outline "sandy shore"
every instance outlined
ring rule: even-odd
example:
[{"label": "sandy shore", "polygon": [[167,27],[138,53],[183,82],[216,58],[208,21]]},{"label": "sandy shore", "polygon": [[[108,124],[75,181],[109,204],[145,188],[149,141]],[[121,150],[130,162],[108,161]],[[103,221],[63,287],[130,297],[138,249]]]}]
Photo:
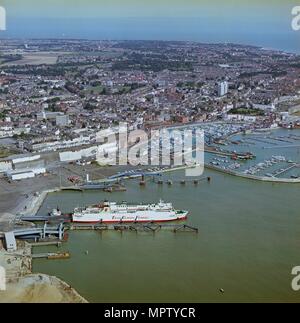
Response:
[{"label": "sandy shore", "polygon": [[68,285],[56,277],[46,275],[42,274],[31,274],[20,278],[16,282],[8,283],[6,292],[0,292],[0,303],[70,303],[86,303],[87,301],[82,297],[72,288]]},{"label": "sandy shore", "polygon": [[32,266],[31,245],[23,241],[18,241],[18,251],[11,253],[7,253],[0,242],[0,266],[4,267],[6,271],[6,291],[0,291],[0,303],[64,303],[86,303],[87,301],[82,297],[70,286],[56,277],[42,274],[32,274]]}]

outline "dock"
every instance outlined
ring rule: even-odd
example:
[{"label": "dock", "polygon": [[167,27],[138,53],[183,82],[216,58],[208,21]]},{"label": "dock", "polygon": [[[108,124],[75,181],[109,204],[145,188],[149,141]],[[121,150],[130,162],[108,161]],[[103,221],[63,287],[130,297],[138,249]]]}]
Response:
[{"label": "dock", "polygon": [[296,148],[300,148],[300,145],[296,144],[294,145],[287,145],[277,146],[273,147],[275,146],[270,147],[272,146],[266,146],[262,148],[264,149],[283,149]]},{"label": "dock", "polygon": [[[165,183],[170,186],[174,185],[172,184],[177,184],[184,185],[190,183],[192,183],[196,185],[200,183],[201,182],[209,182],[211,181],[211,177],[203,177],[199,178],[189,179],[184,179],[175,181],[171,180],[167,180]],[[160,179],[156,181],[157,184],[162,185],[164,184],[164,181]]]},{"label": "dock", "polygon": [[24,216],[20,215],[16,220],[18,221],[33,222],[56,222],[60,223],[62,222],[66,222],[70,221],[70,216],[66,215],[56,216],[44,215],[46,216],[40,216],[32,215]]},{"label": "dock", "polygon": [[187,232],[198,233],[198,228],[185,224],[166,224],[151,222],[146,223],[128,223],[106,224],[100,224],[102,223],[92,225],[80,224],[71,224],[68,230],[94,230],[103,231],[110,230],[123,232],[124,231],[130,231],[139,232],[141,231],[146,232],[150,232],[154,233],[162,229],[169,229],[175,233],[180,232]]},{"label": "dock", "polygon": [[45,253],[33,254],[32,257],[34,259],[40,259],[44,258],[52,260],[59,259],[69,259],[70,257],[70,253],[68,252],[59,252],[57,253]]}]

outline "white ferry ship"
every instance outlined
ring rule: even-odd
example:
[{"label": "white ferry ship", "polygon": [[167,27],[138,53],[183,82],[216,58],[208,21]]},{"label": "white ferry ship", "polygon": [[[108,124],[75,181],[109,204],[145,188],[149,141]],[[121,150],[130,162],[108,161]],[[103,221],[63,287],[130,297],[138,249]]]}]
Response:
[{"label": "white ferry ship", "polygon": [[157,204],[135,205],[131,205],[124,202],[120,204],[113,202],[105,202],[99,205],[83,208],[76,208],[72,216],[72,221],[78,223],[125,223],[158,222],[162,222],[182,220],[187,219],[188,211],[174,209],[172,203],[166,203],[161,201]]}]

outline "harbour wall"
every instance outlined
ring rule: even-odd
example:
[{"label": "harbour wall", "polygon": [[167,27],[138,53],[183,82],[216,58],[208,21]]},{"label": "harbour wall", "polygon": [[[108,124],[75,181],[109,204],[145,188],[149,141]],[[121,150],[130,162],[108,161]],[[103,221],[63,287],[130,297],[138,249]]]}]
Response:
[{"label": "harbour wall", "polygon": [[225,169],[220,168],[212,165],[207,164],[204,166],[208,169],[214,170],[220,172],[234,176],[243,178],[248,179],[259,181],[277,183],[288,183],[299,184],[300,182],[300,177],[299,179],[281,178],[275,178],[263,176],[258,176],[240,173],[233,171]]}]

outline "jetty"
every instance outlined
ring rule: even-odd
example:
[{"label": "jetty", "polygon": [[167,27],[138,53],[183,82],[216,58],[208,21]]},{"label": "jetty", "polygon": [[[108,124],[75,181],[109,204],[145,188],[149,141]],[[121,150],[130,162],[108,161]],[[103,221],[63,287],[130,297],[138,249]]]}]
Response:
[{"label": "jetty", "polygon": [[279,171],[275,174],[274,173],[274,177],[278,177],[283,174],[297,167],[300,167],[300,165],[296,164],[298,163],[293,163],[292,165],[286,168]]},{"label": "jetty", "polygon": [[146,223],[124,223],[120,222],[115,224],[104,224],[100,223],[91,225],[92,224],[72,224],[69,226],[69,230],[94,230],[103,231],[110,230],[124,232],[122,231],[148,232],[152,232],[154,233],[163,229],[171,230],[175,233],[180,232],[187,232],[198,233],[199,229],[195,227],[185,224],[171,224],[150,222]]},{"label": "jetty", "polygon": [[[172,186],[174,184],[187,185],[185,184],[192,183],[196,185],[200,183],[201,182],[209,182],[211,181],[211,177],[199,177],[201,178],[188,179],[184,179],[175,181],[173,180],[167,180],[166,183],[167,184],[170,186]],[[160,185],[164,184],[164,181],[160,179],[156,183]]]}]

